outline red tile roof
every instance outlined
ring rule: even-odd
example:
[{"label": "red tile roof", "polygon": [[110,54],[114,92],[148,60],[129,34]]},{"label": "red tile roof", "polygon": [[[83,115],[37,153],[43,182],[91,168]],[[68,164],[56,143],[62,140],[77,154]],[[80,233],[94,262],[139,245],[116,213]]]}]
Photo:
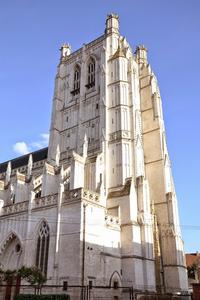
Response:
[{"label": "red tile roof", "polygon": [[186,264],[187,268],[189,266],[191,266],[195,263],[200,263],[200,253],[196,252],[198,253],[189,253],[185,254],[186,260]]}]

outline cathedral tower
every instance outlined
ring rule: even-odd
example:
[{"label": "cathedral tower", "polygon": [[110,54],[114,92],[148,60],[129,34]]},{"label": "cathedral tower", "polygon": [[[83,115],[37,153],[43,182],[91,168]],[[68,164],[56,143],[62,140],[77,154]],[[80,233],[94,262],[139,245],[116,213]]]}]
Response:
[{"label": "cathedral tower", "polygon": [[[103,35],[72,53],[70,44],[64,44],[60,50],[60,58],[55,81],[48,153],[41,165],[37,166],[35,153],[27,161],[28,166],[16,174],[12,170],[13,162],[6,164],[0,178],[0,221],[4,225],[0,228],[2,239],[2,250],[0,254],[0,263],[6,268],[7,263],[6,248],[9,243],[9,212],[19,215],[19,219],[25,215],[29,226],[19,226],[16,222],[13,236],[16,243],[20,243],[22,249],[21,264],[36,264],[46,272],[49,284],[61,284],[64,279],[70,285],[86,285],[90,280],[95,285],[112,286],[115,281],[121,286],[129,286],[141,291],[182,292],[187,290],[187,278],[177,205],[177,201],[172,177],[169,157],[167,149],[161,99],[157,80],[148,62],[147,49],[142,45],[138,46],[134,54],[125,37],[120,35],[119,26],[119,17],[115,14],[109,14],[106,20],[106,27]],[[49,247],[49,259],[41,260],[40,248],[36,247],[37,239],[32,235],[35,230],[40,238],[45,231]],[[23,212],[17,203],[23,201]],[[27,248],[32,249],[32,256],[27,254]],[[77,299],[77,291],[71,295],[73,299]],[[15,193],[15,202],[11,199]],[[32,222],[37,219],[38,225]],[[12,208],[7,209],[9,204]]]},{"label": "cathedral tower", "polygon": [[[141,282],[146,286],[154,285],[152,274],[156,270],[157,285],[165,286],[166,290],[186,289],[187,283],[182,241],[180,231],[176,197],[171,172],[169,157],[167,149],[160,94],[156,78],[148,62],[147,55],[147,49],[143,46],[138,46],[134,55],[126,39],[119,34],[119,17],[114,14],[107,16],[105,34],[96,40],[71,54],[68,45],[64,45],[61,49],[61,58],[57,73],[52,118],[51,133],[48,157],[49,161],[55,164],[56,148],[59,144],[61,163],[68,165],[75,159],[74,152],[83,157],[84,161],[73,163],[75,180],[71,178],[71,188],[83,187],[96,192],[100,192],[105,201],[106,209],[121,218],[121,231],[122,271],[126,284],[130,281]],[[159,244],[161,259],[154,259],[157,254],[153,245],[156,239]],[[153,233],[156,219],[158,232],[156,237]],[[127,185],[130,192],[124,191]],[[131,274],[132,279],[125,274]],[[78,178],[77,173],[83,174]]]}]

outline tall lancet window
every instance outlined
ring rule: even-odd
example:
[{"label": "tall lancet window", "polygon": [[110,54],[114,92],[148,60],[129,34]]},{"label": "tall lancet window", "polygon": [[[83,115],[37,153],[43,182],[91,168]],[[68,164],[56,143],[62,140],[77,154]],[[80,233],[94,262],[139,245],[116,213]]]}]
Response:
[{"label": "tall lancet window", "polygon": [[79,66],[76,66],[74,73],[74,84],[73,88],[74,88],[72,92],[74,95],[79,94],[80,92],[80,81],[81,71]]},{"label": "tall lancet window", "polygon": [[95,84],[95,60],[92,58],[91,57],[88,63],[88,81],[86,86],[88,89],[94,86]]},{"label": "tall lancet window", "polygon": [[36,262],[36,266],[45,274],[47,274],[48,254],[49,250],[49,227],[47,223],[43,221],[39,229],[37,243]]}]

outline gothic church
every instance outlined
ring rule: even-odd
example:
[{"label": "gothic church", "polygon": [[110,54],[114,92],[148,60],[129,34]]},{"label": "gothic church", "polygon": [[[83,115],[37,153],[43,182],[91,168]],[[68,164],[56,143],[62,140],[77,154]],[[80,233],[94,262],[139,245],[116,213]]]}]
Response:
[{"label": "gothic church", "polygon": [[[176,195],[172,177],[169,157],[167,149],[161,99],[157,80],[148,61],[146,48],[140,45],[133,52],[125,37],[121,36],[119,30],[119,19],[116,14],[107,15],[105,33],[73,53],[68,43],[62,46],[55,82],[50,130],[49,147],[4,163],[0,164],[0,268],[5,269],[17,269],[24,265],[30,266],[35,265],[47,275],[47,285],[55,284],[62,285],[64,281],[71,285],[85,285],[89,283],[95,286],[130,286],[139,291],[182,292],[187,290],[187,279],[182,240],[180,229]],[[80,299],[75,289],[71,295],[71,299]],[[118,298],[123,299],[123,293],[119,290]]]}]

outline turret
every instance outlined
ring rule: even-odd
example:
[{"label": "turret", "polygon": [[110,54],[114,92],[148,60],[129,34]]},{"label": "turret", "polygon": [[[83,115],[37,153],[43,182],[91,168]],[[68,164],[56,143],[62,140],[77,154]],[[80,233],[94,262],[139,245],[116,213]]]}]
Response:
[{"label": "turret", "polygon": [[64,57],[65,58],[71,54],[71,48],[70,44],[66,43],[68,44],[64,43],[61,47],[60,49],[61,53],[61,61]]},{"label": "turret", "polygon": [[108,14],[106,21],[106,27],[105,32],[107,35],[110,34],[114,33],[119,34],[119,18],[117,14],[113,14],[113,13],[109,15]]},{"label": "turret", "polygon": [[148,62],[147,61],[147,50],[148,52],[147,48],[144,47],[144,45],[139,45],[138,47],[137,45],[136,52],[136,57],[139,64],[145,64],[145,66]]}]

